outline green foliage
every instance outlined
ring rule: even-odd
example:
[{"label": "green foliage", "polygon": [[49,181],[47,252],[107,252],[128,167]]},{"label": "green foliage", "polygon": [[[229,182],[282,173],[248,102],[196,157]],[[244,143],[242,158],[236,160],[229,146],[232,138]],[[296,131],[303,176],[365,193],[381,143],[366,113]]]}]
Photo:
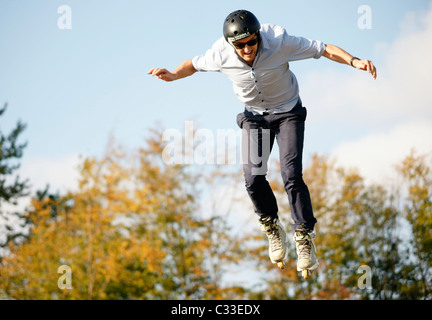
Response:
[{"label": "green foliage", "polygon": [[402,163],[397,169],[404,178],[405,191],[408,195],[404,207],[404,216],[410,225],[412,235],[409,248],[410,256],[413,261],[412,272],[409,272],[410,280],[403,288],[403,294],[409,297],[430,299],[432,294],[432,167],[428,164],[426,155],[416,156],[413,151]]},{"label": "green foliage", "polygon": [[[0,127],[0,228],[0,233],[4,232],[5,240],[0,239],[0,248],[4,248],[10,241],[20,241],[25,235],[22,230],[27,223],[20,212],[12,212],[6,208],[6,204],[11,208],[17,205],[19,199],[28,195],[28,180],[22,180],[16,172],[20,166],[18,160],[22,157],[24,149],[28,143],[19,144],[18,139],[27,126],[20,121],[18,121],[15,128],[8,134],[2,132]],[[0,118],[4,114],[7,108],[7,103],[0,110]],[[15,221],[19,221],[20,225],[17,229]],[[0,252],[0,262],[2,254]]]},{"label": "green foliage", "polygon": [[[7,181],[8,176],[13,175],[20,166],[19,163],[15,163],[14,160],[22,158],[24,148],[26,147],[27,143],[19,144],[17,140],[26,127],[27,126],[20,121],[19,120],[16,126],[12,131],[12,132],[6,135],[0,131],[0,201],[13,202],[11,203],[16,204],[16,200],[21,197],[27,195],[27,181],[21,181],[17,175],[12,183]],[[0,117],[6,111],[7,105],[6,103],[0,111]]]}]

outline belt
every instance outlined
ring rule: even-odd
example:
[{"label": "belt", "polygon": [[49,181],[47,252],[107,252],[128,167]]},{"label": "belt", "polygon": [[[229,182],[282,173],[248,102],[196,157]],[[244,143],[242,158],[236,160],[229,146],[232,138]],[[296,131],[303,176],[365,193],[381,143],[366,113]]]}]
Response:
[{"label": "belt", "polygon": [[[264,109],[266,110],[262,112],[254,111],[247,111],[251,112],[256,115],[258,114],[259,115],[265,116],[269,115],[274,114],[274,112],[270,112],[268,109]],[[295,106],[288,111],[283,111],[277,112],[278,114],[281,113],[289,112],[299,105],[302,105],[302,101],[299,97],[297,102]]]}]

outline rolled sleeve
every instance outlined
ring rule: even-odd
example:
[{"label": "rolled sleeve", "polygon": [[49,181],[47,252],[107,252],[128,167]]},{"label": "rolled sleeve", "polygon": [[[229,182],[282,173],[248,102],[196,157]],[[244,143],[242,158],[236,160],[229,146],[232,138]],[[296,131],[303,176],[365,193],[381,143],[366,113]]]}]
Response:
[{"label": "rolled sleeve", "polygon": [[318,59],[324,54],[326,48],[326,44],[324,42],[315,40],[315,44],[314,45],[317,51],[313,58]]},{"label": "rolled sleeve", "polygon": [[199,60],[203,58],[202,56],[195,56],[192,60],[192,64],[194,68],[198,71],[202,71],[204,70],[200,67],[200,63]]},{"label": "rolled sleeve", "polygon": [[220,71],[222,67],[222,63],[221,52],[223,49],[223,44],[221,39],[214,43],[211,49],[208,49],[204,55],[195,56],[192,60],[192,63],[195,69],[199,71]]},{"label": "rolled sleeve", "polygon": [[284,49],[287,57],[289,61],[301,60],[306,59],[312,58],[319,59],[323,54],[325,50],[326,45],[321,41],[308,39],[303,37],[299,37],[291,36],[285,33]]}]

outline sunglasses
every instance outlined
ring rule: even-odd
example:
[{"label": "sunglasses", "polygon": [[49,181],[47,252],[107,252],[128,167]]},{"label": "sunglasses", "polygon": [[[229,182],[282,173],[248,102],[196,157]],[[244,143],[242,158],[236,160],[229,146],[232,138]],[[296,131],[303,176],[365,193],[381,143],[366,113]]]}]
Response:
[{"label": "sunglasses", "polygon": [[251,46],[252,46],[256,45],[258,41],[258,37],[255,37],[257,38],[247,41],[249,42],[243,43],[233,44],[236,49],[241,49],[245,48],[246,45]]}]

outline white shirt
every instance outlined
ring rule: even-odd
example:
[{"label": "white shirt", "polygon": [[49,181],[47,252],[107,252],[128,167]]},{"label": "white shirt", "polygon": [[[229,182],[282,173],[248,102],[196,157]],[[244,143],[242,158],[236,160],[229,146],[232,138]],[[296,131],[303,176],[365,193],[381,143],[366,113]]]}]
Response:
[{"label": "white shirt", "polygon": [[203,55],[194,57],[192,61],[194,68],[199,71],[218,71],[228,76],[232,80],[234,92],[241,102],[245,104],[247,110],[257,114],[265,112],[274,113],[281,113],[290,111],[296,104],[299,98],[299,90],[296,76],[289,70],[289,62],[310,58],[320,59],[325,49],[325,44],[319,41],[288,35],[284,28],[270,24],[262,24],[260,31],[261,41],[252,68],[236,53],[234,48],[222,37]]}]

